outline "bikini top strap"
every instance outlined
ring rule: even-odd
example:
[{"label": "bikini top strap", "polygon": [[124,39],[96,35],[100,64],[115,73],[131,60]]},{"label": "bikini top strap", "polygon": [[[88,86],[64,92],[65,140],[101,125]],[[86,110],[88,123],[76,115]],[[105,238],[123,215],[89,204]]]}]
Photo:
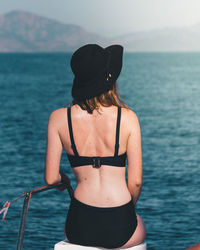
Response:
[{"label": "bikini top strap", "polygon": [[117,156],[118,155],[119,145],[119,137],[120,127],[121,113],[121,107],[118,107],[117,121],[116,130],[116,136],[115,147],[115,151],[114,156]]},{"label": "bikini top strap", "polygon": [[69,131],[71,143],[71,146],[76,157],[77,155],[78,157],[78,154],[74,140],[72,127],[71,114],[71,108],[70,106],[67,110],[68,122]]}]

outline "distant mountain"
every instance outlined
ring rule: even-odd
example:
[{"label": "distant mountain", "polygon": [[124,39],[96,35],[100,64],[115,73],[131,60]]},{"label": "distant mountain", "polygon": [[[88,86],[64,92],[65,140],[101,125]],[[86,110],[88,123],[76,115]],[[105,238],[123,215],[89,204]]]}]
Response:
[{"label": "distant mountain", "polygon": [[175,28],[169,27],[155,30],[135,32],[122,36],[114,38],[107,38],[87,31],[83,28],[77,25],[69,24],[64,24],[55,20],[40,16],[32,13],[21,11],[13,11],[4,15],[0,15],[0,52],[43,52],[73,51],[77,48],[87,43],[97,43],[103,46],[115,43],[122,44],[125,48],[126,51],[145,51],[143,52],[160,51],[166,52],[173,51],[200,51],[200,23],[189,27]]},{"label": "distant mountain", "polygon": [[0,52],[12,52],[19,51],[26,52],[55,51],[53,52],[62,51],[72,51],[78,47],[87,43],[93,43],[98,42],[103,45],[106,41],[106,39],[96,34],[91,33],[87,31],[81,27],[77,25],[69,24],[64,24],[54,20],[31,13],[22,11],[13,11],[4,15],[0,15]]},{"label": "distant mountain", "polygon": [[127,51],[140,51],[147,52],[160,51],[164,52],[177,51],[200,51],[200,23],[192,26],[180,28],[174,28],[170,27],[149,31],[134,32],[130,34],[115,38],[114,42],[119,42],[124,45]]}]

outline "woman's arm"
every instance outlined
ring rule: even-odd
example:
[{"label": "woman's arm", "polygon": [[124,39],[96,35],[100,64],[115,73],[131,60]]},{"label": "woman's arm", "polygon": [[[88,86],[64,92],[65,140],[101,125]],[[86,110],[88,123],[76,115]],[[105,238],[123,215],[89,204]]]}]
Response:
[{"label": "woman's arm", "polygon": [[57,183],[61,181],[61,177],[59,173],[61,155],[62,155],[63,146],[59,135],[58,128],[59,110],[54,110],[56,111],[52,112],[49,118],[47,134],[47,141],[46,154],[45,169],[44,178],[47,184],[51,185]]},{"label": "woman's arm", "polygon": [[138,119],[136,115],[133,111],[129,110],[128,113],[129,117],[128,118],[128,126],[130,133],[128,140],[127,151],[127,156],[128,166],[127,170],[128,176],[128,188],[133,198],[134,202],[135,205],[139,197],[142,185],[142,159],[141,138],[141,134],[140,127]]}]

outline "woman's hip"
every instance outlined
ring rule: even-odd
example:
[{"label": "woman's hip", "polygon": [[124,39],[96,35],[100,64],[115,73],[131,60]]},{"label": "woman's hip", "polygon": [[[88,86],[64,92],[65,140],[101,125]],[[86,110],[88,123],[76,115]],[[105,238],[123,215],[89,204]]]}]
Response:
[{"label": "woman's hip", "polygon": [[124,244],[129,238],[133,233],[137,226],[137,219],[135,211],[135,207],[133,202],[131,199],[129,202],[119,206],[111,207],[97,207],[86,204],[80,201],[73,197],[71,202],[66,221],[65,230],[67,238],[73,243],[84,245],[101,246],[109,248],[115,248],[120,246]]}]

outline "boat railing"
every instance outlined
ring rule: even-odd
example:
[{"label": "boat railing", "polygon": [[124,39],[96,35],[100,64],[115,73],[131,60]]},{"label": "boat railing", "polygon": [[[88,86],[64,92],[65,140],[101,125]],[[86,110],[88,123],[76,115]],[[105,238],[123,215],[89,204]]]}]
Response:
[{"label": "boat railing", "polygon": [[24,201],[23,206],[21,218],[19,231],[18,235],[17,246],[17,250],[22,250],[23,244],[24,235],[26,223],[31,197],[36,194],[42,192],[56,188],[57,189],[61,191],[67,189],[70,196],[71,198],[73,195],[73,189],[70,183],[70,180],[63,172],[60,173],[61,177],[61,182],[54,184],[50,185],[46,185],[32,189],[34,190],[24,192],[24,193],[14,200],[10,202],[7,201],[4,205],[2,209],[1,208],[0,213],[3,213],[3,220],[5,219],[9,206],[16,201],[21,198],[24,197]]}]

